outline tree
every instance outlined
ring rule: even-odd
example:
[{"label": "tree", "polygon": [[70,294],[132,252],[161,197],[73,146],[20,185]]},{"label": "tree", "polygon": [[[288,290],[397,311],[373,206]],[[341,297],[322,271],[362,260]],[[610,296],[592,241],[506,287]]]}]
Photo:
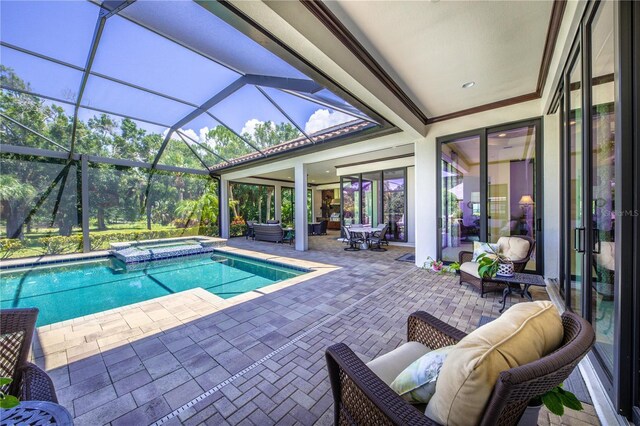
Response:
[{"label": "tree", "polygon": [[24,213],[28,205],[34,198],[37,190],[31,185],[27,183],[21,182],[13,176],[2,174],[0,177],[0,189],[1,215],[6,221],[6,234],[8,238],[12,238],[16,236],[21,239],[23,238],[23,231],[22,229]]}]

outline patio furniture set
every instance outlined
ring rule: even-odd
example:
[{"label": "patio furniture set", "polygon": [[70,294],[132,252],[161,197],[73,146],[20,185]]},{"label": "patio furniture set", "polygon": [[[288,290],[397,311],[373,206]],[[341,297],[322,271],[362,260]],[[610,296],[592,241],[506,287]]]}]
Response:
[{"label": "patio furniture set", "polygon": [[[408,425],[470,424],[491,425],[517,425],[531,401],[562,384],[592,347],[595,341],[595,333],[590,323],[574,313],[566,312],[560,316],[551,302],[533,302],[515,305],[501,317],[477,329],[468,335],[425,312],[415,312],[408,317],[407,343],[365,364],[346,344],[340,343],[331,346],[325,351],[334,401],[334,424],[366,425],[375,424]],[[433,352],[448,351],[445,360],[440,364],[435,383],[428,393],[427,402],[411,400],[416,397],[412,390],[410,398],[397,392],[396,380]],[[537,414],[535,410],[532,425],[537,423]]]},{"label": "patio furniture set", "polygon": [[349,246],[344,249],[346,251],[356,251],[369,249],[373,251],[387,251],[381,245],[388,245],[386,234],[389,226],[385,224],[380,224],[376,227],[372,227],[367,225],[359,225],[343,226],[343,232],[344,236],[343,241]]}]

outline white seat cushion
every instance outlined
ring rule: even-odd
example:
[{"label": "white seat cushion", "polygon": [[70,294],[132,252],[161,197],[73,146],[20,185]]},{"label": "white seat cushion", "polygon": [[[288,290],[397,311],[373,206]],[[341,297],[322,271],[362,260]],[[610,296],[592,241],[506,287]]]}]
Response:
[{"label": "white seat cushion", "polygon": [[478,263],[476,262],[465,262],[460,265],[460,270],[473,276],[477,278],[481,278],[478,272]]},{"label": "white seat cushion", "polygon": [[428,347],[418,342],[407,342],[392,351],[372,360],[366,364],[374,373],[388,385],[390,385],[402,371],[415,361],[430,351]]}]

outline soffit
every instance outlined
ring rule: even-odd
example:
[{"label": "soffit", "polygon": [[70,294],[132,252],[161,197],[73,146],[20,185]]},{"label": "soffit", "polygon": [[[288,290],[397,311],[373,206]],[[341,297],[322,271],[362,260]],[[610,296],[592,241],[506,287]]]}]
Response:
[{"label": "soffit", "polygon": [[[485,104],[535,92],[553,3],[549,1],[486,2],[482,1],[440,2],[386,1],[382,2],[337,0],[324,3],[400,86],[429,117],[439,116]],[[469,89],[462,89],[461,84],[473,80],[477,84]]]}]

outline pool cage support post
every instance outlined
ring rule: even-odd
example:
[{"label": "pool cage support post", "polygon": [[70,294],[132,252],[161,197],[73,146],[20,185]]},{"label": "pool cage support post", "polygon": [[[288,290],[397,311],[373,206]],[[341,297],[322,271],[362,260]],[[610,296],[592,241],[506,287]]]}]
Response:
[{"label": "pool cage support post", "polygon": [[81,157],[81,177],[82,181],[81,188],[81,206],[83,245],[83,252],[88,254],[91,250],[89,231],[89,196],[88,173],[88,160],[87,156],[83,154]]}]

